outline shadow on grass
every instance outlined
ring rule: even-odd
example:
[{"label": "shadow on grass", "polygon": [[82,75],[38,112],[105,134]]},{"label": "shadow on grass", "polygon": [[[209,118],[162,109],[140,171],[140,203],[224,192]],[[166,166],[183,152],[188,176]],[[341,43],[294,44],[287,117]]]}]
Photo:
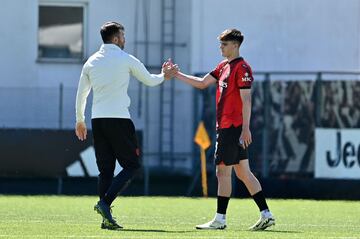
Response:
[{"label": "shadow on grass", "polygon": [[[209,231],[207,230],[194,230],[196,229],[190,230],[180,230],[176,231],[170,230],[152,229],[118,229],[120,230],[115,230],[118,231],[136,232],[140,232],[159,233],[194,233],[204,231]],[[282,230],[265,230],[261,231],[256,231],[252,233],[286,233],[290,234],[292,233],[294,234],[299,233],[303,233],[304,232],[300,231]],[[234,230],[237,231],[242,231],[246,232],[246,231],[250,232],[252,231],[246,230]],[[229,231],[228,229],[227,231]]]},{"label": "shadow on grass", "polygon": [[117,231],[124,231],[141,232],[148,232],[152,233],[150,232],[163,233],[183,233],[194,232],[194,230],[188,230],[176,231],[155,229],[121,229]]},{"label": "shadow on grass", "polygon": [[257,231],[255,232],[266,233],[272,233],[270,232],[277,233],[303,233],[302,231],[298,231],[284,230],[264,230],[262,231]]}]

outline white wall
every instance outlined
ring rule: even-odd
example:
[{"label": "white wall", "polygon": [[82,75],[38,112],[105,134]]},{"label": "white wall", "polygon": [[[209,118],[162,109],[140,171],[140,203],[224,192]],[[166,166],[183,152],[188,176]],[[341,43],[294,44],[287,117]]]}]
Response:
[{"label": "white wall", "polygon": [[[218,42],[216,38],[225,28],[238,27],[245,35],[245,40],[241,52],[251,64],[255,71],[292,70],[316,71],[321,70],[360,70],[360,2],[356,0],[337,1],[333,0],[315,0],[310,2],[297,0],[243,0],[239,1],[233,0],[216,1],[212,0],[189,0],[187,1],[176,1],[178,11],[177,18],[177,43],[188,43],[187,47],[177,49],[177,60],[183,71],[198,72],[206,72],[212,69],[221,59],[218,48]],[[23,0],[2,0],[0,11],[0,43],[2,47],[0,61],[0,69],[1,73],[0,86],[19,86],[23,87],[52,86],[58,86],[61,82],[66,86],[76,87],[79,74],[82,64],[44,63],[37,63],[38,2]],[[96,51],[101,43],[99,28],[104,21],[113,20],[122,22],[126,28],[126,50],[133,54],[134,46],[135,1],[107,0],[105,5],[103,1],[87,0],[64,0],[56,2],[84,2],[88,4],[88,32],[86,57]],[[148,1],[151,7],[150,32],[150,41],[160,41],[160,0]],[[150,50],[151,64],[156,64],[159,60],[157,55],[158,47],[152,46]],[[143,53],[138,52],[140,60]],[[191,53],[187,50],[191,46]]]},{"label": "white wall", "polygon": [[[39,62],[37,58],[38,40],[38,11],[39,3],[58,3],[62,4],[81,3],[86,5],[87,12],[86,35],[85,40],[86,44],[85,59],[98,50],[102,42],[99,30],[102,24],[107,21],[118,21],[125,26],[126,45],[125,50],[131,54],[135,54],[140,60],[145,61],[143,47],[135,48],[135,27],[136,19],[139,23],[138,34],[139,40],[144,40],[143,1],[138,1],[141,5],[136,9],[136,1],[120,0],[108,0],[104,1],[92,0],[49,0],[45,1],[27,0],[1,0],[0,5],[0,43],[2,47],[0,61],[0,127],[45,128],[59,128],[59,86],[61,82],[64,86],[63,128],[74,128],[74,105],[76,89],[83,62],[73,63],[51,62]],[[176,105],[186,105],[190,107],[178,107],[175,113],[175,138],[176,150],[182,152],[186,151],[190,152],[192,145],[192,105],[191,88],[177,81],[176,86]],[[176,14],[176,42],[186,46],[176,48],[175,59],[181,66],[182,70],[189,72],[190,52],[189,48],[190,34],[190,0],[175,2],[179,14]],[[149,12],[149,39],[151,43],[149,51],[149,66],[161,65],[160,52],[160,23],[161,15],[160,0],[148,0]],[[156,152],[158,148],[158,142],[159,126],[159,87],[154,87],[149,90],[149,122],[148,127],[150,140],[148,150]],[[132,78],[128,93],[133,100],[130,109],[134,122],[138,129],[145,129],[145,85],[139,97],[139,82]],[[87,107],[87,123],[90,127],[90,107]],[[139,98],[142,101],[142,114],[138,115]]]},{"label": "white wall", "polygon": [[356,0],[339,1],[335,0],[314,0],[310,1],[294,0],[225,0],[221,1],[213,0],[198,0],[192,2],[192,31],[191,72],[208,72],[222,59],[219,52],[217,36],[226,28],[237,28],[245,34],[245,40],[241,48],[241,53],[248,61],[255,71],[341,71],[360,70],[360,1]]},{"label": "white wall", "polygon": [[37,68],[33,67],[35,66],[37,45],[36,47],[37,27],[37,18],[31,16],[37,16],[37,5],[36,1],[16,1],[6,0],[1,2],[0,19],[0,43],[1,47],[0,68],[1,75],[0,86],[27,86],[36,84],[38,81],[37,77],[33,78],[32,76],[37,76]]},{"label": "white wall", "polygon": [[[0,61],[0,69],[2,73],[2,77],[0,81],[0,86],[17,87],[43,87],[58,86],[61,82],[66,87],[76,87],[82,64],[81,62],[77,63],[46,63],[37,61],[38,33],[38,1],[16,0],[2,0],[0,3],[0,43],[2,47]],[[136,1],[116,0],[107,0],[105,5],[103,1],[89,0],[49,0],[40,2],[70,3],[87,3],[88,17],[85,58],[86,58],[98,50],[102,42],[99,32],[100,27],[105,22],[111,20],[121,22],[125,27],[126,31],[126,43],[125,50],[132,54],[134,53],[135,19],[141,17],[142,11],[136,11],[135,6]],[[154,42],[160,42],[160,0],[154,0],[150,2],[150,40]],[[159,50],[159,43],[153,47],[155,50],[150,49],[150,65],[160,65]],[[182,34],[177,34],[179,43],[189,40],[189,34],[183,34],[184,27],[178,27]],[[184,19],[182,13],[177,19],[179,25],[189,24],[188,18]],[[177,2],[177,7],[184,8],[183,5],[189,5],[189,1]],[[139,38],[144,35],[140,28]],[[142,52],[139,52],[139,58],[142,59]],[[180,52],[186,54],[186,50]],[[142,23],[141,18],[138,22]],[[189,57],[188,53],[185,58]]]}]

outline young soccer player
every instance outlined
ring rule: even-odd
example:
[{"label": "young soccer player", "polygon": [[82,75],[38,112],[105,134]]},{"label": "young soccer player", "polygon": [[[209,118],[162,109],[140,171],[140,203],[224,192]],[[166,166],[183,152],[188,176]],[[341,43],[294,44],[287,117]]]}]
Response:
[{"label": "young soccer player", "polygon": [[219,63],[215,69],[202,78],[184,74],[180,72],[176,73],[176,78],[197,88],[202,89],[206,88],[212,84],[216,84],[217,88],[216,95],[216,120],[217,138],[215,154],[216,172],[218,182],[217,211],[215,216],[211,221],[201,225],[196,226],[197,229],[222,229],[226,228],[226,212],[232,189],[231,178],[233,168],[237,177],[244,183],[260,210],[260,219],[248,229],[253,230],[263,230],[275,224],[275,220],[267,205],[260,183],[250,170],[249,166],[248,147],[252,141],[250,129],[251,101],[251,87],[253,80],[252,71],[250,66],[240,55],[239,49],[244,39],[243,35],[239,30],[233,29],[228,29],[219,35],[221,54],[226,59]]}]

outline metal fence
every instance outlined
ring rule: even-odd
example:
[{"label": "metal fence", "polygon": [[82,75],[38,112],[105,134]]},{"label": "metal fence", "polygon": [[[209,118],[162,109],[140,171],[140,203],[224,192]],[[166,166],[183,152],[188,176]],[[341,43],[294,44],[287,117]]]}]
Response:
[{"label": "metal fence", "polygon": [[[250,149],[250,164],[255,173],[264,177],[312,177],[314,169],[314,131],[316,127],[333,128],[360,128],[360,73],[302,72],[287,73],[277,72],[255,73],[255,81],[252,89],[253,99],[251,124],[253,143]],[[196,145],[192,143],[194,132],[198,123],[203,120],[212,141],[212,147],[207,150],[208,170],[210,174],[214,172],[213,159],[215,140],[215,86],[204,90],[185,90],[175,95],[178,107],[184,107],[183,103],[185,98],[189,104],[191,114],[185,116],[180,113],[176,116],[175,145],[176,151],[172,157],[160,163],[156,136],[159,128],[155,118],[149,117],[150,121],[144,123],[144,115],[139,116],[139,107],[145,107],[139,95],[145,94],[135,88],[131,89],[129,93],[132,103],[134,117],[144,132],[142,137],[144,148],[143,156],[145,169],[145,182],[151,171],[171,170],[175,173],[190,175],[199,175],[199,154]],[[73,129],[75,121],[74,109],[76,89],[61,86],[57,88],[0,88],[0,125],[4,128],[22,128]],[[150,100],[158,102],[158,90],[154,89],[150,92]],[[87,104],[86,117],[90,118],[90,104]],[[186,116],[190,125],[182,120]],[[190,135],[182,132],[186,130],[190,130]],[[184,149],[185,142],[191,146]],[[154,144],[152,148],[147,145]],[[88,103],[92,100],[90,96]]]},{"label": "metal fence", "polygon": [[[171,156],[165,155],[161,156],[158,150],[159,141],[158,137],[160,128],[159,117],[159,105],[160,91],[159,87],[140,87],[138,82],[134,80],[132,85],[128,92],[128,94],[131,100],[130,113],[138,131],[141,136],[143,161],[147,174],[148,170],[165,170],[190,176],[193,171],[193,156],[192,141],[193,121],[186,115],[193,116],[192,105],[188,107],[178,107],[192,103],[192,92],[189,88],[187,89],[180,88],[175,90],[176,96],[175,102],[177,106],[175,117],[174,138],[173,142],[176,147]],[[0,88],[0,128],[7,129],[30,129],[53,130],[74,130],[75,122],[75,108],[76,88],[59,85],[58,87],[24,88],[18,87],[8,88],[4,87]],[[91,129],[91,108],[92,94],[90,93],[85,113],[88,129]],[[73,143],[77,142],[74,137]],[[0,143],[0,149],[3,144]]]}]

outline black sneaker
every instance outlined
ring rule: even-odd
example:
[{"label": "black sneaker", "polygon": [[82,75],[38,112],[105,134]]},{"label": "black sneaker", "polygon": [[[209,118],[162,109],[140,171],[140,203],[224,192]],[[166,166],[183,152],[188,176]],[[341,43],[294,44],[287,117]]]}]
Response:
[{"label": "black sneaker", "polygon": [[101,229],[116,230],[122,229],[123,227],[117,223],[114,219],[112,220],[114,221],[110,222],[107,220],[105,218],[101,224]]},{"label": "black sneaker", "polygon": [[94,210],[102,216],[104,220],[106,219],[107,221],[112,222],[114,220],[112,216],[110,206],[106,204],[103,200],[101,200],[94,206]]}]

